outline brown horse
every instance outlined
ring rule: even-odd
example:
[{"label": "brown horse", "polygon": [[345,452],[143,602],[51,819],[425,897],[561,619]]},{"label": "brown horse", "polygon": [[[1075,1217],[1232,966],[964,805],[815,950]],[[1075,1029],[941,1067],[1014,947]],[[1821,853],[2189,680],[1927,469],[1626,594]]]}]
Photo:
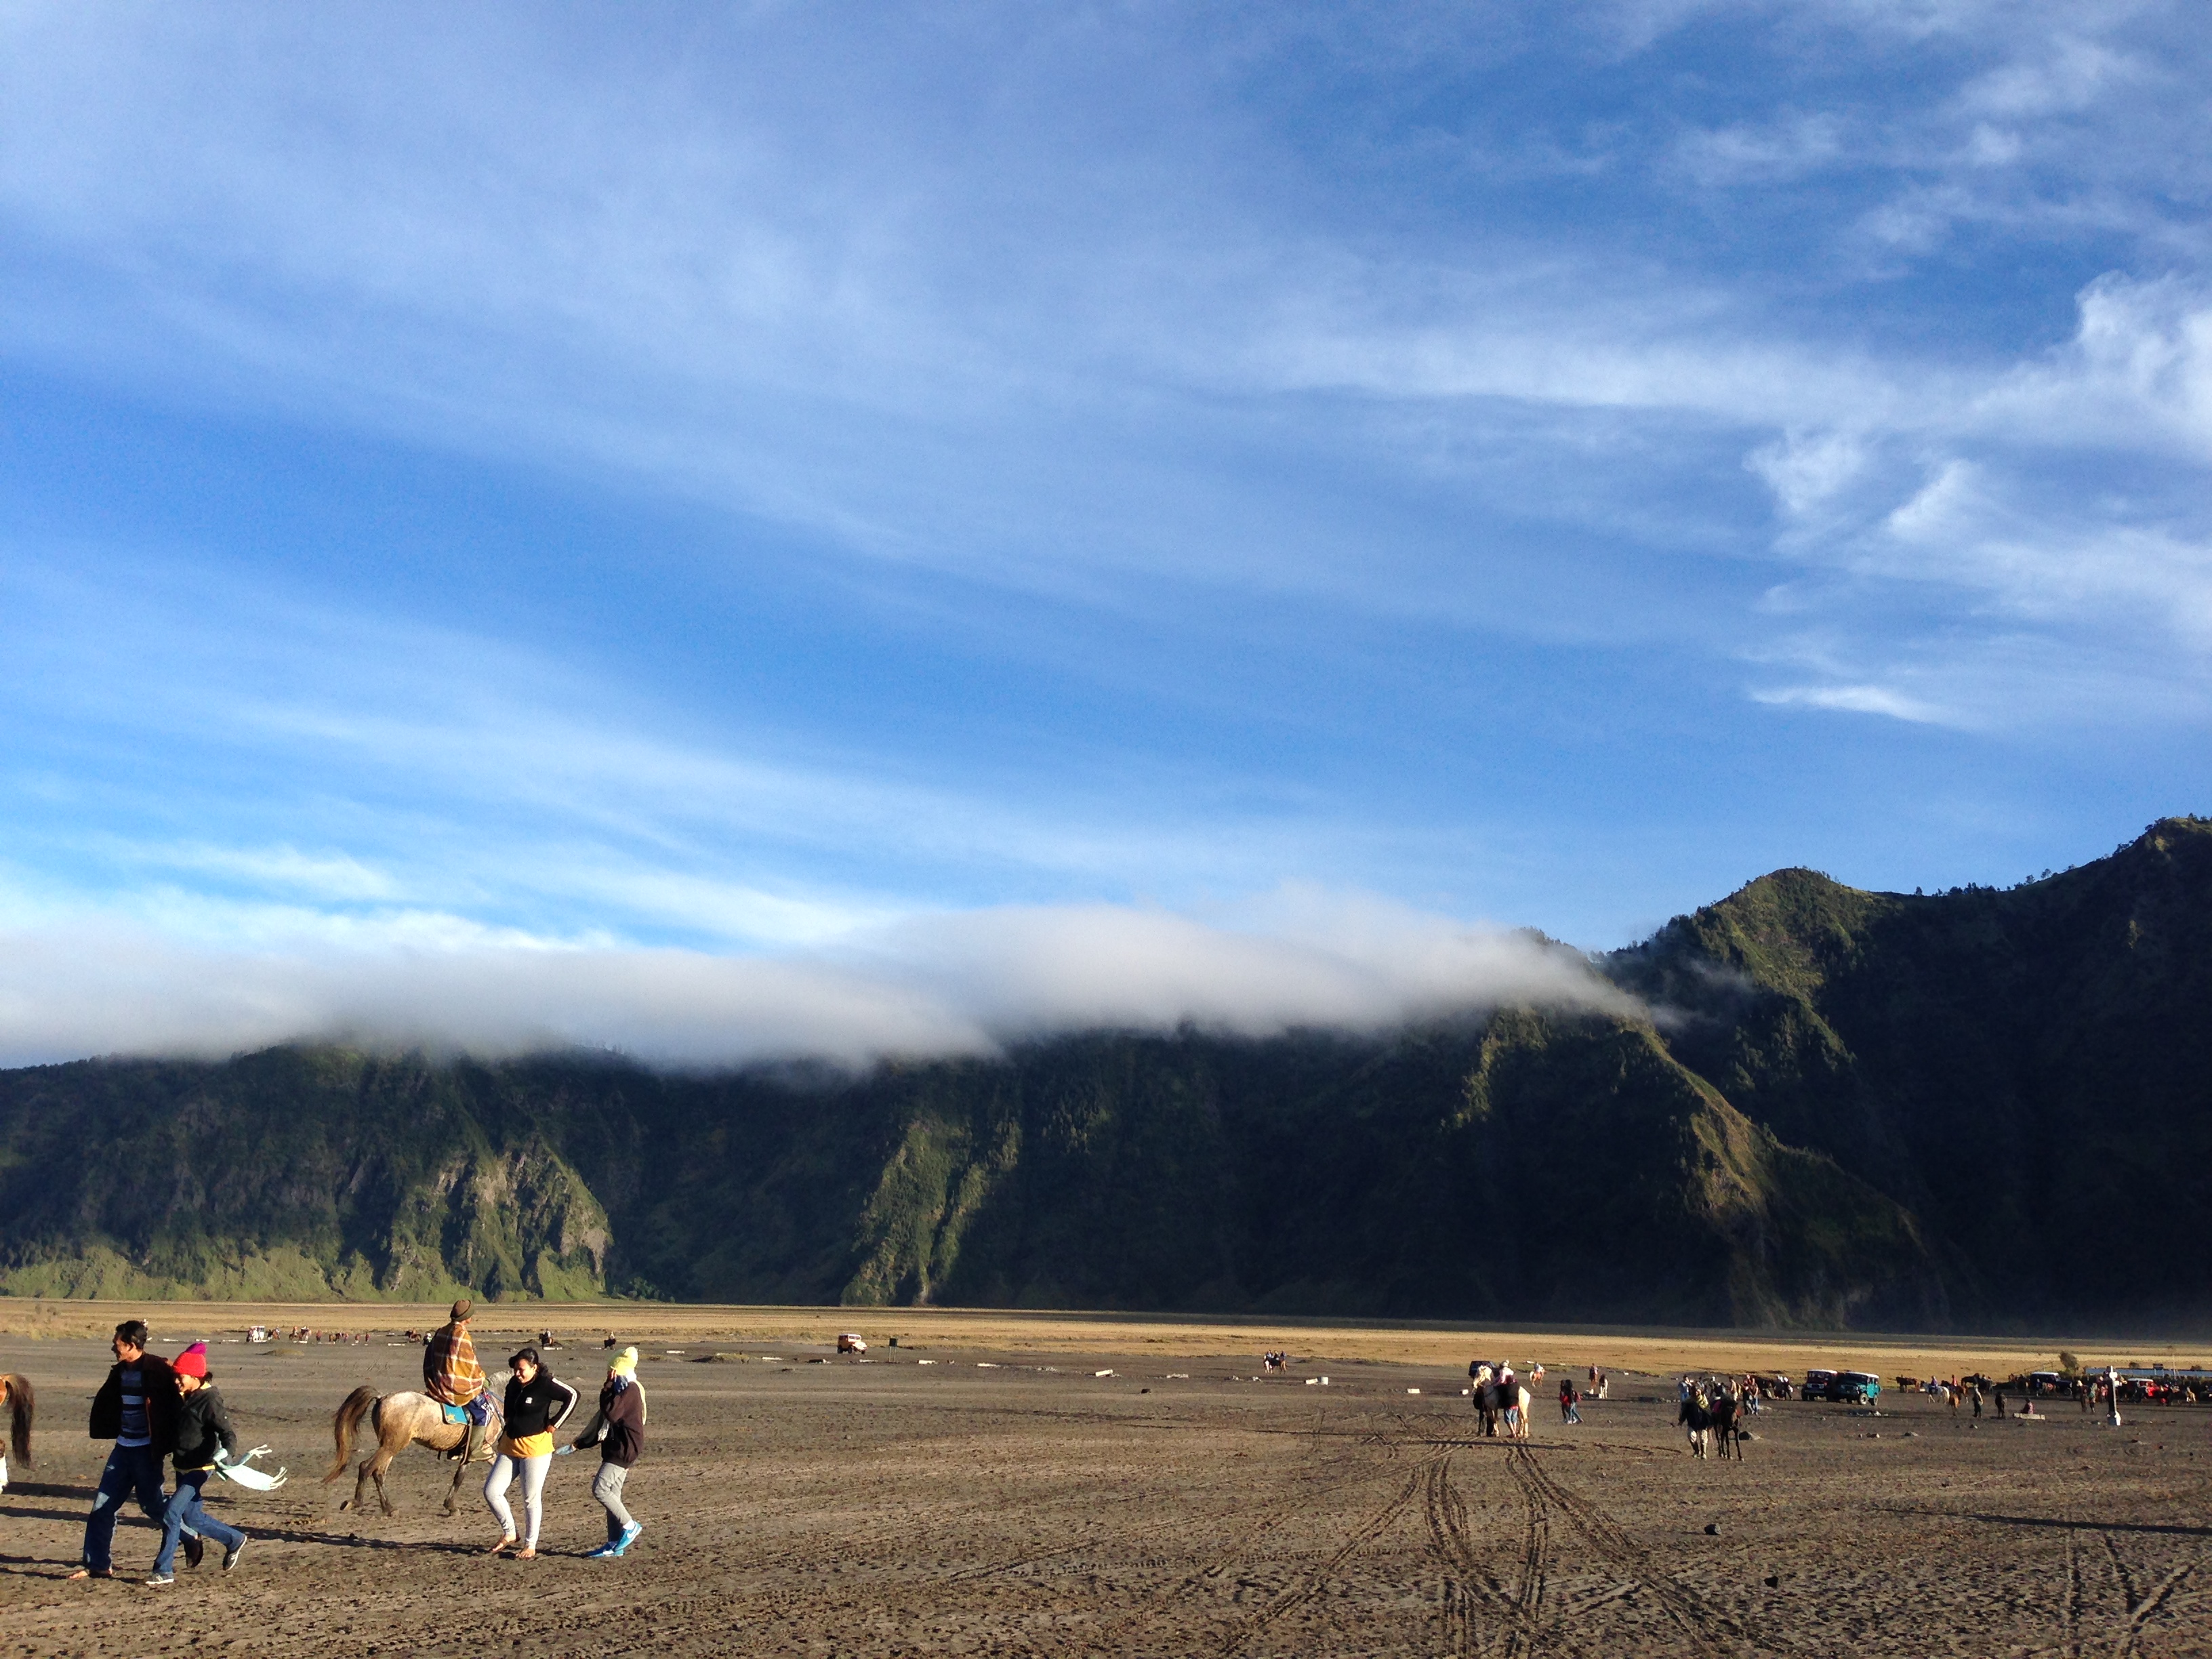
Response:
[{"label": "brown horse", "polygon": [[[377,1437],[376,1449],[359,1467],[354,1496],[340,1504],[341,1510],[362,1508],[367,1484],[373,1480],[385,1515],[397,1513],[385,1487],[384,1476],[393,1459],[410,1444],[419,1444],[445,1454],[460,1448],[466,1431],[465,1425],[447,1422],[441,1404],[422,1393],[406,1390],[383,1396],[365,1384],[349,1394],[333,1417],[335,1459],[323,1482],[335,1482],[344,1472],[353,1453],[357,1431],[365,1418]],[[487,1433],[477,1457],[464,1461],[456,1457],[454,1477],[442,1509],[447,1515],[457,1512],[459,1490],[470,1463],[490,1461],[495,1437]]]},{"label": "brown horse", "polygon": [[0,1456],[0,1489],[4,1489],[9,1474],[9,1455],[27,1469],[34,1466],[30,1444],[35,1407],[34,1390],[27,1378],[19,1374],[0,1375],[0,1403],[7,1407],[9,1415],[8,1455]]}]

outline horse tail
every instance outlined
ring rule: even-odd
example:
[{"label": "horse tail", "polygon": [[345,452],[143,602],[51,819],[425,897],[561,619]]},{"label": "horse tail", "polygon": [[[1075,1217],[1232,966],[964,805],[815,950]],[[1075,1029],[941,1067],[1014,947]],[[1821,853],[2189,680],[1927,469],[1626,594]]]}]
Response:
[{"label": "horse tail", "polygon": [[11,1455],[26,1468],[33,1467],[31,1439],[35,1408],[34,1391],[29,1379],[19,1374],[9,1374],[0,1380],[0,1390],[3,1389],[9,1408],[9,1442]]},{"label": "horse tail", "polygon": [[345,1470],[351,1457],[356,1434],[363,1418],[370,1413],[380,1397],[372,1387],[362,1384],[348,1395],[333,1418],[334,1461],[323,1480],[325,1484],[336,1480]]}]

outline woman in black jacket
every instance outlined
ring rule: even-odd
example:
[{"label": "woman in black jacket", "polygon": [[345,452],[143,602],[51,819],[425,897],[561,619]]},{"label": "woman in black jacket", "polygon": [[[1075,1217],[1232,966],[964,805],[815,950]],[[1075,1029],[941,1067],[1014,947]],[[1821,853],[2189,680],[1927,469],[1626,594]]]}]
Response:
[{"label": "woman in black jacket", "polygon": [[504,1431],[483,1490],[487,1504],[503,1526],[503,1536],[489,1553],[500,1555],[517,1543],[514,1519],[505,1495],[518,1472],[523,1477],[526,1536],[514,1559],[534,1559],[541,1522],[543,1487],[554,1451],[554,1432],[572,1412],[578,1400],[577,1390],[556,1378],[544,1367],[538,1349],[526,1346],[508,1358],[514,1374],[506,1389]]}]

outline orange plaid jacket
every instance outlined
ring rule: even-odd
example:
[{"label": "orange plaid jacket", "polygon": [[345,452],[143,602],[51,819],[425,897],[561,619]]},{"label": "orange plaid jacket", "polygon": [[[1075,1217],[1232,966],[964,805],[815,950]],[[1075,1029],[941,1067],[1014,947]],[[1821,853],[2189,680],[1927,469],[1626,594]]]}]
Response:
[{"label": "orange plaid jacket", "polygon": [[475,1353],[472,1341],[465,1328],[451,1322],[433,1334],[425,1348],[423,1362],[424,1390],[435,1401],[452,1406],[464,1406],[485,1390],[486,1377]]}]

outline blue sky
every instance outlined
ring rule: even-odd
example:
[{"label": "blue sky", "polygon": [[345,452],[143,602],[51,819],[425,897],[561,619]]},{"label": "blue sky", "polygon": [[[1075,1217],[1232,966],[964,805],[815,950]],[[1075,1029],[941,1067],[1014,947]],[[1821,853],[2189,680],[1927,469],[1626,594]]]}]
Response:
[{"label": "blue sky", "polygon": [[1255,1028],[1549,987],[1557,963],[1506,928],[1609,948],[1775,866],[1806,863],[1867,887],[2003,883],[2101,854],[2162,813],[2212,810],[2211,33],[2189,5],[1836,4],[469,8],[0,8],[0,1060],[248,1042],[310,1028],[611,1042],[680,1059],[975,1044],[1027,1024],[1192,1015]]}]

